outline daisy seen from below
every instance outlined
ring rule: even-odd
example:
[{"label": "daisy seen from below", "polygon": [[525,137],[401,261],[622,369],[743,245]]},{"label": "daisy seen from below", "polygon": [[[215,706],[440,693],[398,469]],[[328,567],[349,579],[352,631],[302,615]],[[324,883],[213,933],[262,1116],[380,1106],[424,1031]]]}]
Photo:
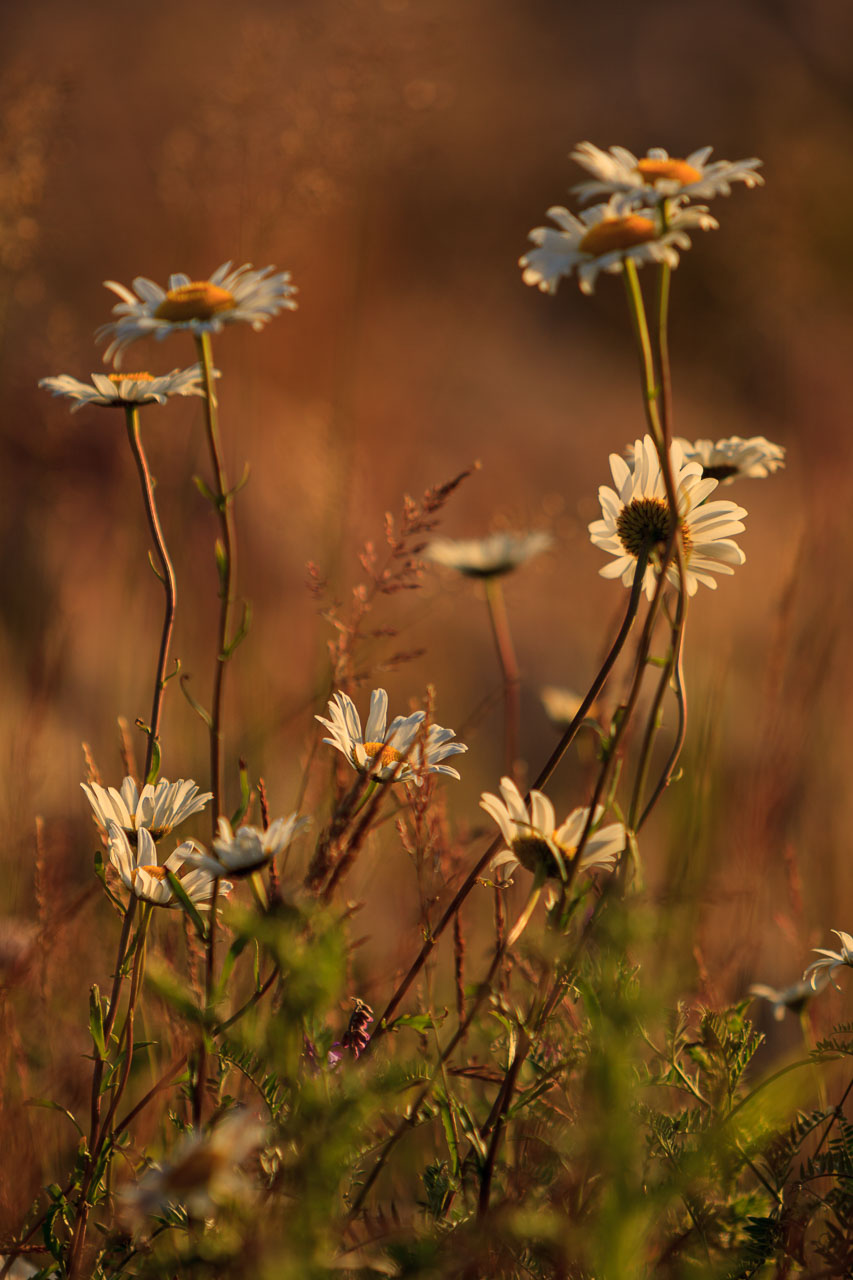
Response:
[{"label": "daisy seen from below", "polygon": [[81,382],[68,374],[42,378],[37,385],[56,396],[64,396],[76,402],[71,407],[72,414],[89,405],[108,407],[138,407],[155,403],[162,405],[172,396],[204,396],[203,375],[199,364],[182,370],[176,369],[167,374],[156,376],[143,371],[130,374],[92,374],[90,383]]},{"label": "daisy seen from below", "polygon": [[[649,556],[643,583],[648,599],[654,595],[659,559],[671,533],[672,519],[666,496],[664,479],[654,441],[649,435],[635,441],[633,455],[628,460],[617,454],[610,454],[610,466],[616,489],[601,485],[599,494],[603,518],[588,525],[592,543],[616,558],[599,571],[604,578],[620,578],[626,586],[632,586],[639,556],[644,552]],[[700,463],[685,460],[680,444],[672,442],[670,455],[683,547],[687,594],[694,595],[700,583],[715,589],[714,573],[731,574],[746,558],[731,536],[744,531],[745,509],[725,500],[706,501],[719,482],[703,476]],[[674,558],[667,570],[668,580],[678,584],[678,567]]]},{"label": "daisy seen from below", "polygon": [[434,563],[456,570],[464,575],[474,577],[493,577],[507,574],[535,556],[553,547],[553,538],[546,531],[514,532],[494,532],[481,539],[452,539],[443,537],[432,540],[423,551],[424,557]]},{"label": "daisy seen from below", "polygon": [[351,698],[339,690],[328,703],[329,719],[314,716],[331,734],[324,742],[340,751],[354,768],[380,781],[412,781],[420,785],[422,773],[441,773],[459,779],[458,771],[440,762],[449,756],[468,751],[465,744],[454,741],[454,731],[435,724],[430,724],[424,741],[418,741],[425,715],[421,709],[406,717],[398,716],[387,725],[388,698],[384,688],[371,692],[369,716],[363,732],[360,717]]},{"label": "daisy seen from below", "polygon": [[[493,858],[492,867],[505,867],[510,872],[519,864],[532,873],[543,872],[546,877],[565,880],[567,871],[577,854],[577,849],[588,821],[590,810],[584,807],[573,810],[558,828],[553,803],[540,791],[531,790],[529,811],[515,783],[506,775],[500,782],[501,798],[491,793],[481,794],[480,805],[496,821],[507,846]],[[584,844],[579,865],[581,871],[599,868],[612,869],[626,844],[625,828],[620,822],[590,832]],[[604,809],[598,805],[593,824],[600,822]]]},{"label": "daisy seen from below", "polygon": [[121,300],[112,308],[115,319],[96,330],[96,341],[109,340],[103,359],[120,367],[124,350],[136,340],[152,336],[162,340],[171,333],[185,330],[196,336],[206,333],[218,333],[226,324],[245,323],[258,331],[283,309],[296,309],[289,272],[275,272],[271,266],[256,271],[249,264],[233,269],[230,261],[221,265],[207,280],[197,281],[182,273],[171,275],[166,289],[144,277],[134,278],[133,291],[114,281],[104,282]]},{"label": "daisy seen from below", "polygon": [[644,157],[638,157],[625,148],[616,146],[604,151],[588,142],[582,142],[570,156],[594,178],[576,185],[572,191],[582,200],[615,196],[623,208],[635,201],[650,206],[668,199],[703,199],[730,195],[732,183],[740,182],[750,189],[763,184],[764,180],[757,170],[763,162],[756,158],[732,162],[721,160],[708,163],[713,148],[709,146],[698,149],[683,159],[671,157],[664,148],[651,148]]},{"label": "daisy seen from below", "polygon": [[157,841],[191,816],[202,811],[213,796],[210,792],[201,793],[195,781],[180,779],[172,783],[162,778],[155,784],[148,783],[139,791],[134,778],[126,777],[117,791],[114,787],[105,788],[95,783],[81,784],[98,823],[106,830],[111,822],[125,831],[131,844],[135,842],[140,829],[147,829],[150,836]]},{"label": "daisy seen from below", "polygon": [[[194,849],[192,842],[187,841],[177,847],[164,862],[159,863],[157,847],[148,829],[143,827],[138,830],[136,843],[133,847],[125,830],[111,820],[107,826],[109,858],[123,883],[137,898],[156,906],[177,907],[181,905],[170,886],[167,876],[168,872],[177,873],[188,860],[188,856]],[[218,880],[203,869],[194,869],[181,879],[181,887],[194,905],[201,908],[209,907]],[[232,885],[224,881],[219,883],[219,892],[223,894],[230,891]]]},{"label": "daisy seen from below", "polygon": [[761,436],[746,439],[734,436],[716,442],[709,439],[700,439],[692,442],[683,438],[677,438],[686,461],[698,461],[702,466],[704,476],[716,479],[722,484],[729,484],[740,478],[765,478],[785,466],[785,449]]},{"label": "daisy seen from below", "polygon": [[783,989],[776,989],[764,984],[754,984],[749,987],[748,995],[766,1000],[770,1003],[775,1021],[782,1021],[788,1011],[798,1014],[804,1010],[809,1000],[825,987],[829,978],[824,975],[813,984],[809,981],[803,980]]},{"label": "daisy seen from below", "polygon": [[680,251],[692,246],[687,231],[716,229],[718,224],[704,206],[672,210],[664,228],[655,209],[641,208],[627,214],[614,196],[610,202],[583,211],[577,217],[562,206],[551,207],[547,212],[560,228],[537,227],[528,235],[536,246],[519,259],[523,281],[551,294],[555,293],[560,280],[576,271],[581,292],[593,293],[598,273],[620,273],[627,259],[639,266],[655,262],[677,267]]},{"label": "daisy seen from below", "polygon": [[287,848],[296,834],[309,825],[311,818],[299,817],[295,811],[287,818],[278,818],[265,830],[249,825],[241,826],[234,832],[227,818],[220,816],[218,820],[218,833],[213,842],[213,856],[197,847],[185,855],[186,862],[205,871],[215,878],[230,875],[236,878],[247,876],[261,869]]},{"label": "daisy seen from below", "polygon": [[[832,930],[840,940],[842,945],[839,952],[821,948],[813,948],[821,958],[811,963],[804,972],[803,976],[804,980],[808,979],[812,987],[815,988],[819,977],[830,978],[837,987],[835,980],[832,974],[836,968],[844,966],[853,967],[853,937],[848,933],[837,930]],[[825,968],[826,974],[819,974]]]},{"label": "daisy seen from below", "polygon": [[251,1183],[241,1167],[251,1154],[263,1145],[266,1135],[266,1126],[247,1110],[241,1108],[228,1113],[208,1134],[187,1134],[177,1145],[169,1160],[158,1167],[149,1168],[136,1185],[124,1189],[120,1196],[120,1214],[130,1226],[137,1229],[147,1217],[166,1212],[170,1206],[181,1205],[197,1220],[211,1218],[223,1204],[243,1199],[251,1192]]}]

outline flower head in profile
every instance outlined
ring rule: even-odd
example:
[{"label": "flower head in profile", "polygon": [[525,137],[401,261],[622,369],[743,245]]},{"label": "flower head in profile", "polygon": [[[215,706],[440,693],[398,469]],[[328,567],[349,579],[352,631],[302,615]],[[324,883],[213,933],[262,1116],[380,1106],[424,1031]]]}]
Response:
[{"label": "flower head in profile", "polygon": [[[835,951],[819,948],[813,948],[821,958],[811,963],[804,972],[803,976],[804,980],[808,979],[812,987],[815,988],[819,977],[830,978],[837,987],[835,980],[832,974],[836,968],[845,966],[853,967],[853,936],[843,931],[832,930],[841,941],[841,947],[839,951]],[[821,970],[826,970],[825,974],[821,974]]]},{"label": "flower head in profile", "polygon": [[185,855],[186,862],[205,871],[216,879],[227,874],[236,878],[249,875],[262,869],[289,846],[295,835],[310,823],[310,818],[301,818],[294,812],[287,818],[278,818],[266,830],[245,824],[233,831],[229,820],[221,815],[218,820],[218,833],[213,842],[214,857],[199,847]]},{"label": "flower head in profile", "polygon": [[37,385],[56,396],[64,396],[74,401],[71,407],[72,414],[89,405],[108,407],[137,407],[156,403],[161,405],[174,396],[204,396],[203,376],[199,364],[182,370],[176,369],[165,375],[155,376],[145,372],[126,374],[107,374],[93,373],[88,384],[67,375],[42,378]]},{"label": "flower head in profile", "polygon": [[788,1011],[798,1014],[802,1011],[812,997],[826,986],[828,978],[825,974],[813,984],[809,981],[803,980],[783,989],[776,989],[764,984],[752,984],[749,989],[749,994],[754,997],[764,999],[770,1003],[775,1021],[782,1021]]},{"label": "flower head in profile", "polygon": [[702,466],[704,476],[713,478],[722,484],[729,484],[740,478],[765,478],[785,466],[785,449],[760,436],[746,439],[736,436],[717,441],[702,439],[692,442],[683,438],[677,438],[686,461],[698,461]]},{"label": "flower head in profile", "polygon": [[[107,826],[109,858],[123,883],[137,898],[157,906],[176,907],[181,905],[170,886],[167,873],[177,873],[189,860],[188,856],[194,852],[194,844],[189,840],[178,846],[164,862],[159,863],[157,847],[147,828],[143,827],[138,830],[136,844],[132,846],[124,829],[111,820]],[[205,870],[195,869],[181,879],[181,887],[195,906],[203,908],[209,907],[217,880]],[[219,893],[228,893],[232,887],[228,882],[221,882]]]},{"label": "flower head in profile", "polygon": [[[500,784],[501,798],[491,793],[481,794],[480,806],[497,822],[507,847],[497,854],[491,865],[507,867],[510,871],[519,864],[532,873],[543,870],[546,877],[564,880],[568,869],[575,857],[590,814],[589,808],[574,809],[560,826],[556,826],[554,806],[541,791],[531,790],[529,811],[516,785],[509,777],[503,777]],[[612,869],[625,846],[626,834],[622,823],[615,823],[602,828],[593,829],[584,843],[579,865],[580,871],[598,868]],[[593,828],[604,814],[600,805],[594,815]]]},{"label": "flower head in profile", "polygon": [[251,1154],[263,1146],[267,1127],[247,1110],[240,1108],[229,1112],[209,1133],[186,1135],[176,1147],[169,1160],[148,1169],[136,1185],[124,1189],[120,1198],[120,1215],[133,1229],[141,1226],[146,1218],[165,1213],[170,1207],[183,1206],[194,1219],[210,1219],[222,1205],[245,1199],[251,1193],[251,1183],[241,1167]]},{"label": "flower head in profile", "polygon": [[573,721],[583,703],[583,698],[572,690],[557,686],[543,686],[540,691],[540,697],[547,716],[557,726],[566,727]]},{"label": "flower head in profile", "polygon": [[193,335],[219,332],[225,324],[246,323],[259,330],[283,309],[295,309],[295,287],[290,285],[290,272],[276,272],[270,267],[255,271],[249,264],[233,269],[230,261],[221,265],[207,280],[197,281],[182,273],[171,275],[166,290],[144,276],[133,280],[133,291],[114,281],[104,282],[121,299],[113,308],[114,320],[100,327],[95,335],[98,341],[110,339],[103,358],[120,367],[124,350],[137,339],[151,336],[161,339],[176,331],[188,330]]},{"label": "flower head in profile", "polygon": [[762,185],[764,180],[757,170],[763,162],[756,158],[733,162],[720,160],[708,163],[713,147],[699,148],[684,159],[670,157],[664,148],[651,148],[644,157],[638,157],[623,147],[612,147],[606,152],[588,142],[582,142],[570,156],[594,178],[574,186],[573,191],[582,200],[617,197],[617,203],[624,208],[635,202],[652,206],[668,199],[687,200],[712,198],[718,195],[729,196],[733,182],[740,182],[750,189]]},{"label": "flower head in profile", "polygon": [[212,796],[211,792],[202,793],[194,781],[181,779],[172,783],[162,778],[155,784],[148,783],[139,791],[134,778],[126,777],[118,790],[93,783],[81,785],[90,803],[97,821],[106,830],[111,821],[124,830],[131,844],[135,843],[140,829],[147,829],[150,836],[157,841],[191,816],[202,811]]},{"label": "flower head in profile", "polygon": [[616,196],[607,203],[597,205],[576,216],[560,205],[550,208],[548,214],[560,228],[537,227],[528,236],[537,246],[519,259],[524,282],[551,294],[555,293],[560,279],[576,272],[581,292],[593,293],[598,273],[620,273],[627,259],[639,266],[655,262],[677,267],[680,251],[691,247],[688,231],[714,229],[719,225],[704,206],[672,209],[664,228],[655,209],[641,208],[626,212]]},{"label": "flower head in profile", "polygon": [[545,531],[525,532],[497,532],[480,539],[457,540],[443,537],[434,539],[428,544],[423,553],[426,558],[437,564],[453,569],[466,576],[485,578],[507,574],[535,556],[549,549],[553,544],[553,538]]},{"label": "flower head in profile", "polygon": [[419,785],[424,773],[443,773],[458,779],[460,775],[457,770],[440,762],[449,756],[467,751],[467,745],[454,741],[454,731],[435,724],[429,725],[424,741],[420,741],[425,714],[421,709],[406,717],[398,716],[387,725],[388,698],[385,689],[372,691],[368,719],[363,733],[359,715],[351,698],[343,692],[337,692],[328,704],[329,719],[314,716],[332,735],[322,741],[340,750],[354,768],[380,781],[412,781]]},{"label": "flower head in profile", "polygon": [[[592,543],[615,558],[599,572],[606,578],[621,578],[625,585],[632,586],[639,556],[644,550],[650,556],[644,577],[644,588],[649,599],[654,594],[657,572],[656,562],[665,546],[672,530],[672,517],[666,497],[664,479],[654,442],[649,435],[635,441],[631,459],[611,453],[610,466],[616,489],[601,485],[599,494],[603,518],[588,525]],[[743,552],[732,539],[732,535],[743,531],[744,509],[727,500],[706,501],[717,485],[717,480],[703,476],[700,463],[685,460],[680,444],[672,442],[670,456],[683,544],[687,593],[693,596],[700,583],[715,589],[714,573],[730,574],[746,559]],[[674,558],[667,568],[668,579],[678,583],[678,568]]]}]

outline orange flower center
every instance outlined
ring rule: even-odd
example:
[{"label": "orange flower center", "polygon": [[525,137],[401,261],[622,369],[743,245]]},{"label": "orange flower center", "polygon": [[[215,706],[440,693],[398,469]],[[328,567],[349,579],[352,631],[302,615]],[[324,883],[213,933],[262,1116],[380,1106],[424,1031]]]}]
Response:
[{"label": "orange flower center", "polygon": [[381,743],[369,742],[365,742],[364,747],[365,753],[369,759],[373,760],[379,756],[382,767],[388,767],[400,761],[402,757],[393,747]]},{"label": "orange flower center", "polygon": [[702,175],[698,170],[683,160],[671,158],[665,160],[648,158],[638,160],[637,169],[642,177],[654,184],[659,180],[673,181],[685,185],[699,181]]},{"label": "orange flower center", "polygon": [[605,220],[591,227],[580,240],[578,247],[580,251],[594,257],[621,250],[626,250],[655,239],[657,234],[655,223],[650,219],[635,214],[624,217]]},{"label": "orange flower center", "polygon": [[168,874],[167,867],[159,865],[142,865],[137,868],[138,871],[144,871],[157,880],[164,882]]},{"label": "orange flower center", "polygon": [[153,381],[154,375],[147,372],[136,372],[132,373],[111,373],[106,376],[115,384],[119,384],[126,380],[140,382]]},{"label": "orange flower center", "polygon": [[197,320],[208,320],[222,312],[232,310],[236,304],[233,296],[229,291],[207,281],[182,285],[168,291],[163,301],[159,304],[154,313],[155,318],[176,323]]}]

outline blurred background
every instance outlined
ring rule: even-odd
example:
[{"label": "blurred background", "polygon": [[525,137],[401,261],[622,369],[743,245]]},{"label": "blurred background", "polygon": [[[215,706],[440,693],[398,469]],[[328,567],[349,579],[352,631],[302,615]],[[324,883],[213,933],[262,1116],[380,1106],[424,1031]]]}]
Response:
[{"label": "blurred background", "polygon": [[[691,717],[684,781],[671,788],[643,842],[649,903],[682,907],[686,971],[707,1000],[737,998],[752,980],[783,984],[798,979],[813,945],[831,946],[829,928],[853,929],[851,830],[851,437],[848,416],[853,329],[850,206],[853,184],[853,10],[846,0],[726,0],[595,7],[565,0],[263,0],[77,5],[42,1],[3,8],[0,149],[0,372],[3,381],[0,630],[3,746],[0,986],[16,982],[17,1020],[2,1049],[31,1091],[33,1005],[21,1007],[20,974],[45,965],[67,999],[36,1064],[69,1101],[85,1091],[84,995],[93,973],[105,984],[116,921],[90,889],[95,832],[80,787],[87,741],[106,783],[121,781],[116,717],[148,716],[162,594],[146,563],[148,540],[121,413],[89,408],[75,415],[35,386],[48,373],[86,377],[103,366],[91,336],[113,304],[101,281],[207,275],[224,260],[291,270],[300,304],[258,334],[235,325],[214,342],[231,478],[252,467],[237,505],[240,595],[253,601],[255,623],[230,672],[231,803],[237,804],[236,754],[266,779],[274,815],[294,807],[327,688],[330,628],[305,584],[311,559],[346,609],[366,539],[382,547],[384,514],[478,461],[483,464],[446,506],[440,532],[466,538],[500,528],[549,530],[555,548],[506,580],[506,597],[523,679],[523,754],[534,777],[558,737],[538,701],[542,684],[586,689],[626,602],[623,588],[598,576],[604,558],[587,540],[609,456],[644,431],[631,335],[619,279],[603,278],[591,300],[567,280],[553,299],[523,285],[517,263],[529,233],[583,176],[567,155],[579,140],[682,155],[710,143],[716,159],[762,158],[767,187],[715,202],[720,231],[696,237],[673,280],[675,432],[691,438],[764,435],[788,449],[787,470],[722,493],[748,507],[744,568],[692,601],[686,640]],[[436,717],[468,741],[461,783],[444,786],[462,867],[482,849],[479,791],[496,789],[502,768],[500,684],[481,590],[446,570],[427,569],[421,590],[380,600],[370,624],[398,630],[361,650],[362,710],[374,685],[387,686],[395,714],[437,687]],[[191,482],[208,471],[198,406],[181,402],[145,413],[142,424],[181,593],[174,650],[200,701],[209,697],[215,613],[212,515]],[[411,958],[419,913],[411,868],[391,838],[381,857],[364,856],[347,889],[364,907],[358,993],[381,1006],[389,975]],[[163,731],[163,774],[205,779],[206,745],[202,728],[175,686],[169,689]],[[125,366],[163,372],[195,359],[189,338],[132,350]],[[558,808],[581,803],[591,763],[578,750],[553,785]],[[388,656],[404,648],[424,655],[388,670]]]}]

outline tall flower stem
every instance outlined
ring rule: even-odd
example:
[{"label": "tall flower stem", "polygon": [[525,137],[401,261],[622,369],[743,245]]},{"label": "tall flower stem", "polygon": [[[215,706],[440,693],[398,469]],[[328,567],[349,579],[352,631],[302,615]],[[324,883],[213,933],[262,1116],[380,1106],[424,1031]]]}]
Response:
[{"label": "tall flower stem", "polygon": [[520,675],[511,635],[503,590],[498,576],[492,575],[484,579],[486,599],[491,624],[503,680],[504,712],[505,773],[514,778],[519,752],[520,706]]},{"label": "tall flower stem", "polygon": [[[224,783],[224,739],[223,706],[225,671],[233,649],[231,637],[231,616],[236,580],[236,538],[233,509],[233,492],[229,489],[220,438],[217,403],[214,386],[214,369],[210,336],[202,331],[195,339],[205,387],[205,418],[209,451],[214,480],[212,497],[219,523],[219,534],[215,547],[219,586],[220,604],[214,681],[209,717],[211,790],[213,794],[212,817],[212,839],[216,834],[218,818],[225,808]],[[206,1001],[209,1005],[214,991],[216,934],[216,909],[219,881],[215,879],[210,908],[206,971]],[[201,1118],[205,1071],[206,1047],[201,1033],[193,1109],[194,1124],[198,1124]]]},{"label": "tall flower stem", "polygon": [[[595,700],[599,695],[626,643],[638,611],[647,561],[642,555],[638,561],[626,612],[619,631],[603,663],[572,721],[533,784],[533,789],[539,789],[547,783],[574,739]],[[387,1024],[420,972],[438,940],[465,900],[500,843],[500,835],[492,841],[471,870],[439,921],[425,941],[420,952],[390,999],[373,1032],[371,1043],[375,1042],[387,1030]],[[496,949],[495,963],[499,962],[504,949]]]},{"label": "tall flower stem", "polygon": [[128,438],[140,480],[147,519],[159,562],[165,597],[165,611],[154,684],[144,776],[147,782],[152,767],[159,731],[169,651],[174,625],[177,596],[175,574],[167,549],[154,496],[154,484],[142,444],[140,432],[138,406],[127,405],[126,410],[126,421]]}]

